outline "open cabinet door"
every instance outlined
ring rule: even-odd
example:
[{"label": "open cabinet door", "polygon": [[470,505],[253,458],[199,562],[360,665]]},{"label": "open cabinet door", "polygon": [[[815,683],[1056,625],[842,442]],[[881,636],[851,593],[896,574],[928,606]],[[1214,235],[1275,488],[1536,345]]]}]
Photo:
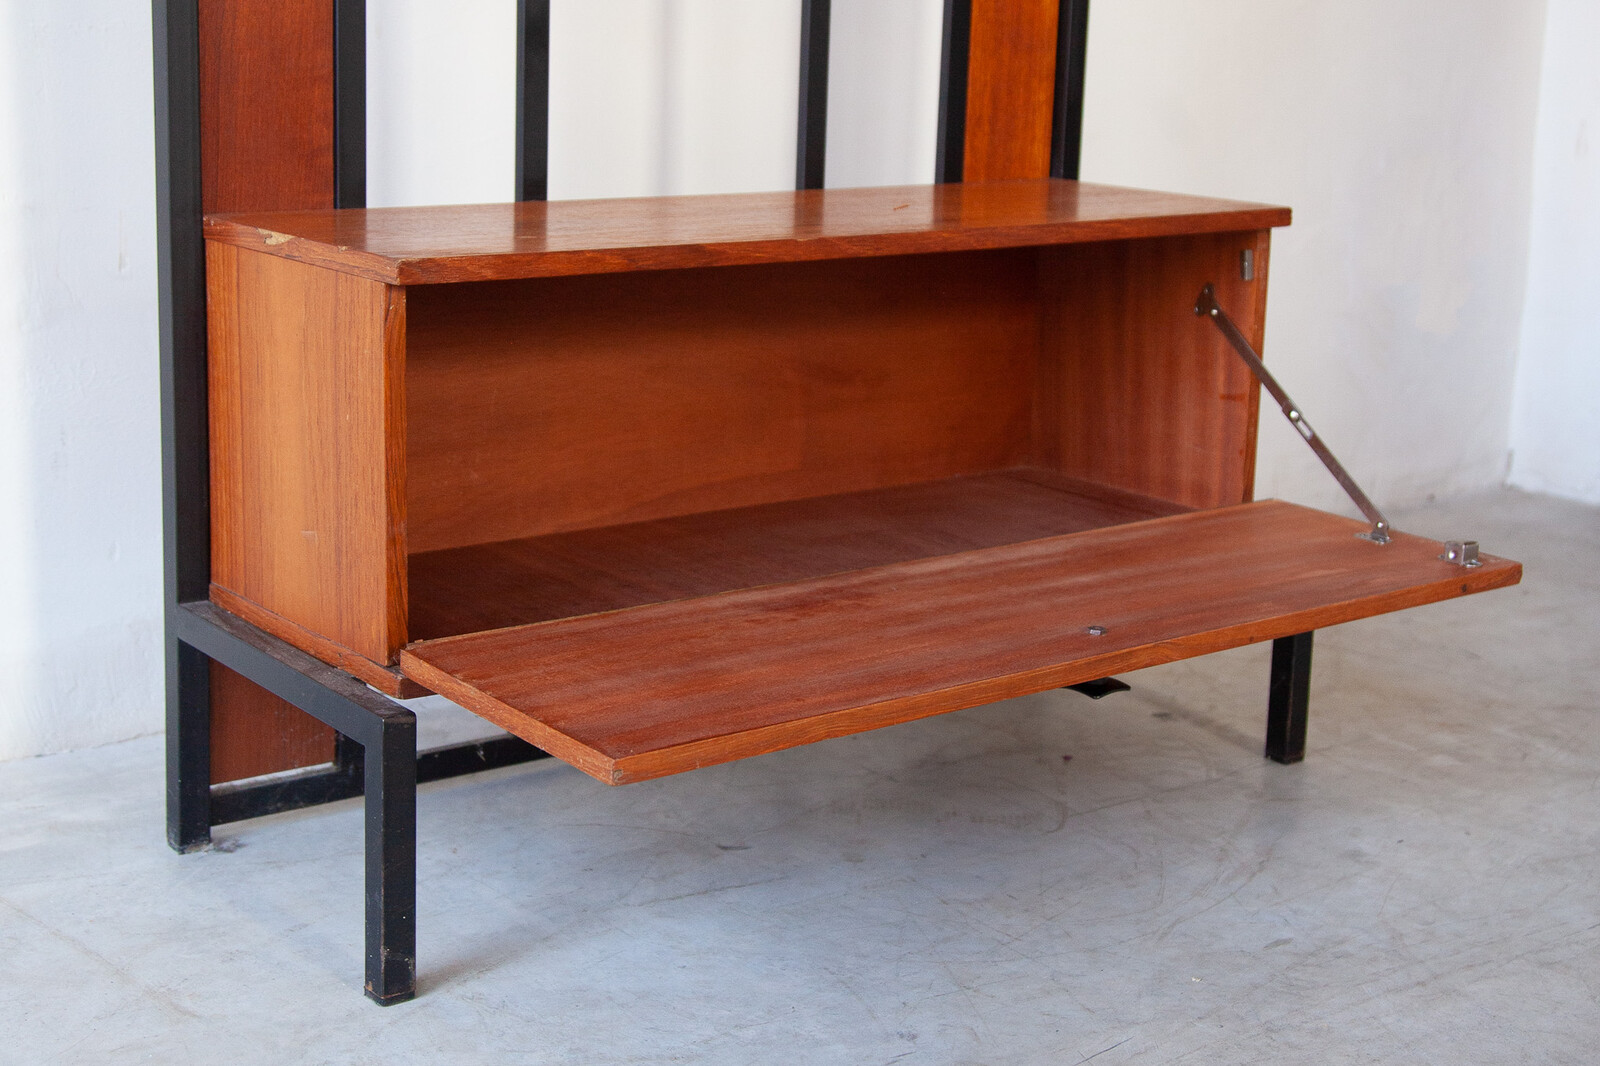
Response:
[{"label": "open cabinet door", "polygon": [[1246,644],[1516,583],[1521,565],[1489,556],[1471,570],[1441,558],[1439,543],[1400,533],[1382,547],[1358,538],[1361,523],[1288,503],[1265,501],[776,585],[413,644],[401,656],[407,675],[609,784],[637,781]]}]

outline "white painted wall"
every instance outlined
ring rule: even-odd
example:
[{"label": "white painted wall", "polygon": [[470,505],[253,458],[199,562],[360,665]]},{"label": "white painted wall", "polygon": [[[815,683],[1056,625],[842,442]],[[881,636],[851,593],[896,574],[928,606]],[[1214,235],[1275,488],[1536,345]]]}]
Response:
[{"label": "white painted wall", "polygon": [[[551,91],[549,196],[556,199],[792,189],[800,0],[588,0],[552,5]],[[512,196],[516,0],[369,0],[369,97],[375,101],[369,131],[369,202],[372,206],[505,200]]]},{"label": "white painted wall", "polygon": [[[793,185],[800,1],[788,0],[590,0],[553,3],[549,194],[555,199],[789,189]],[[369,0],[369,96],[375,103],[369,125],[369,202],[371,206],[499,200],[511,197],[516,0]],[[836,0],[833,6],[828,184],[842,186],[930,181],[934,166],[942,0]]]},{"label": "white painted wall", "polygon": [[[1535,442],[1571,429],[1593,456],[1593,377],[1593,318],[1583,319],[1594,263],[1592,156],[1579,157],[1571,115],[1593,119],[1593,13],[1582,0],[1555,0],[1541,130],[1539,200],[1530,202],[1543,9],[1538,0],[1345,0],[1110,1],[1093,5],[1085,161],[1086,178],[1291,203],[1298,218],[1275,247],[1268,354],[1328,438],[1383,503],[1497,483],[1504,473],[1523,284],[1529,282],[1528,367],[1520,393],[1517,478],[1558,488]],[[149,8],[145,0],[0,3],[0,678],[0,759],[109,741],[160,729],[160,540]],[[787,187],[792,177],[797,0],[561,0],[556,5],[551,192],[568,196]],[[504,199],[510,191],[513,0],[371,0],[373,97],[387,101],[371,122],[373,203]],[[932,166],[939,0],[838,0],[830,183],[924,181]],[[1269,419],[1263,437],[1260,491],[1334,506],[1343,501],[1297,440]],[[1529,217],[1535,218],[1535,266],[1527,271]],[[404,69],[437,56],[432,73]],[[1565,392],[1565,408],[1537,397]]]},{"label": "white painted wall", "polygon": [[943,0],[834,0],[832,5],[827,148],[825,185],[844,187],[927,183],[932,180],[935,165]]},{"label": "white painted wall", "polygon": [[367,0],[368,122],[368,203],[373,206],[406,204],[499,202],[513,199],[516,0]]},{"label": "white painted wall", "polygon": [[88,745],[157,730],[161,725],[160,506],[149,5],[135,0],[77,0],[70,4],[17,2],[0,4],[0,759]]},{"label": "white painted wall", "polygon": [[1600,5],[1591,0],[1549,0],[1537,132],[1528,285],[1511,429],[1511,483],[1600,505]]},{"label": "white painted wall", "polygon": [[[1083,175],[1086,179],[1288,204],[1296,221],[1274,237],[1265,355],[1310,420],[1380,507],[1501,483],[1505,475],[1512,378],[1524,289],[1535,107],[1543,23],[1540,0],[1340,0],[1213,0],[1204,4],[1152,0],[1091,4]],[[1263,412],[1257,492],[1356,513],[1271,403]]]}]

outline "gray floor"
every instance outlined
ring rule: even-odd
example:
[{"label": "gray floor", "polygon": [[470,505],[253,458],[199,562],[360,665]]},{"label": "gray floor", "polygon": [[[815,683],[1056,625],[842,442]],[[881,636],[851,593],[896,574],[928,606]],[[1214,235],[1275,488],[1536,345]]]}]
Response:
[{"label": "gray floor", "polygon": [[561,765],[543,764],[426,787],[420,805],[420,998],[385,1010],[361,998],[360,807],[351,803],[224,828],[213,851],[180,858],[163,846],[160,739],[0,766],[0,1062],[614,1063],[1575,1063],[1600,1061],[1600,580],[1600,510],[1508,492],[1415,509],[1396,524],[1431,536],[1473,536],[1528,565],[1522,587],[1327,630],[1317,638],[1309,761],[1291,769],[1260,758],[1266,659],[1263,646],[1128,676],[1135,691],[1096,703],[1067,692],[1045,694],[646,784],[610,790]]}]

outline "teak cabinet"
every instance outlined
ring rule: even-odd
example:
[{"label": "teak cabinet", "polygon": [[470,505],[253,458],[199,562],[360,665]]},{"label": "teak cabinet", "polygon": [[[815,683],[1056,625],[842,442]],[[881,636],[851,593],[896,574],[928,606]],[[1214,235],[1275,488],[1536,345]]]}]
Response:
[{"label": "teak cabinet", "polygon": [[1441,544],[1400,533],[1384,546],[1356,538],[1362,523],[1278,501],[1251,502],[1258,390],[1250,373],[1192,306],[1204,283],[1260,348],[1271,228],[1289,223],[1287,209],[1045,180],[655,199],[228,215],[207,219],[213,602],[393,696],[437,691],[608,784],[640,780],[1513,583],[1519,565],[1491,557],[1471,570],[1441,559]]}]

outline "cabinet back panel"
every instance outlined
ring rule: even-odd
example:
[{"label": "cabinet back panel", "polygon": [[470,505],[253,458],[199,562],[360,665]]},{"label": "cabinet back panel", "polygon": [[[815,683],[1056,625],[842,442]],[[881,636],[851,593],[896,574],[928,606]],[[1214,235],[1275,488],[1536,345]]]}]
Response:
[{"label": "cabinet back panel", "polygon": [[408,540],[413,553],[1005,469],[1030,459],[1033,395],[1038,349],[1037,256],[1031,249],[421,287],[407,294]]}]

